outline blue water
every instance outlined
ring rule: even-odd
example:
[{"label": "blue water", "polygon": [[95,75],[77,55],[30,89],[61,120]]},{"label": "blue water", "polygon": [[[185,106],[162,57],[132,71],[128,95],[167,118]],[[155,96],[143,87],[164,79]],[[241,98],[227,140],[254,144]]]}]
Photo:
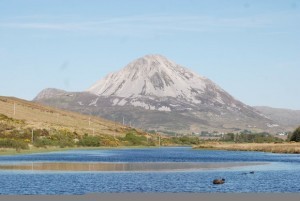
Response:
[{"label": "blue water", "polygon": [[[121,149],[99,150],[85,150],[58,152],[12,156],[0,156],[0,164],[30,162],[130,162],[221,162],[266,162],[267,164],[261,165],[214,169],[208,170],[198,170],[162,172],[143,172],[139,171],[133,172],[84,172],[54,171],[24,171],[0,170],[0,194],[83,194],[97,192],[300,192],[300,155],[286,154],[275,154],[259,152],[245,152],[223,151],[199,150],[193,150],[187,147],[181,147],[177,148]],[[211,180],[222,177],[226,179],[225,185],[213,185]],[[255,171],[255,174],[249,174],[250,171]]]}]

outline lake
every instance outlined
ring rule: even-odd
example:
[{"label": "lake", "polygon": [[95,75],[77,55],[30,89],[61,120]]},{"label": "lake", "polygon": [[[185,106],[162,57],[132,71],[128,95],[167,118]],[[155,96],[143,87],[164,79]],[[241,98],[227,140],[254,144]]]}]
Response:
[{"label": "lake", "polygon": [[[30,194],[82,194],[98,192],[300,192],[300,155],[288,154],[277,154],[258,152],[224,151],[206,150],[194,150],[189,147],[170,147],[166,148],[150,148],[87,150],[74,150],[59,152],[6,156],[0,156],[0,194],[19,194],[23,195]],[[213,185],[212,180],[217,178],[225,178],[225,185]],[[253,170],[255,174],[250,174]]]}]

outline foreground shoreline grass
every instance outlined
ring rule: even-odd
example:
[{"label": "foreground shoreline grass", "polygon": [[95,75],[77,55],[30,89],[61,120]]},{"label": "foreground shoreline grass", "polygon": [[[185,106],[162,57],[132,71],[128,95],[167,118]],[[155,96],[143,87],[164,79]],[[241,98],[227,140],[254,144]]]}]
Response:
[{"label": "foreground shoreline grass", "polygon": [[[300,143],[298,142],[271,143],[243,143],[221,142],[204,142],[204,143],[191,147],[195,150],[216,150],[239,151],[255,151],[264,152],[277,153],[296,154],[300,154]],[[54,146],[50,146],[42,148],[38,148],[30,145],[30,149],[25,149],[17,150],[13,148],[0,148],[0,156],[9,155],[31,154],[36,153],[42,153],[59,151],[78,150],[95,150],[100,149],[98,150],[107,149],[124,149],[128,148],[132,149],[139,148],[160,148],[160,146],[111,146],[89,147],[84,147],[80,146],[76,147],[65,147],[63,148]],[[168,146],[161,146],[164,147],[170,147]],[[179,146],[184,146],[182,145],[176,145]]]},{"label": "foreground shoreline grass", "polygon": [[235,143],[215,142],[207,142],[200,145],[194,146],[193,148],[197,150],[204,149],[218,150],[239,151],[258,151],[262,152],[279,153],[296,154],[300,154],[300,143],[293,142],[275,143]]}]

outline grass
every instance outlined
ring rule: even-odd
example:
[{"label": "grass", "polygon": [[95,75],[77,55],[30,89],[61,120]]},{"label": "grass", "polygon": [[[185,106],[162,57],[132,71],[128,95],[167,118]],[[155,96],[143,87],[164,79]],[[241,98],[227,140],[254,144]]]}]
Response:
[{"label": "grass", "polygon": [[202,144],[194,147],[194,149],[207,149],[220,150],[241,151],[259,151],[263,152],[280,153],[286,153],[299,154],[300,152],[300,143],[291,142],[277,143],[234,143],[210,142],[206,142]]}]

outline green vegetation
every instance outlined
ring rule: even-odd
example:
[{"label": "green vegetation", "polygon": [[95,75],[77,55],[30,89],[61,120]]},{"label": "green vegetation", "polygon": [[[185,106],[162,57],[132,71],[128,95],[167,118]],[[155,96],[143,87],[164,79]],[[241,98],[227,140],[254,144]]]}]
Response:
[{"label": "green vegetation", "polygon": [[147,145],[147,138],[145,136],[141,136],[135,135],[137,134],[133,131],[128,133],[127,133],[125,137],[124,138],[120,138],[120,140],[124,141],[128,145],[135,145],[133,146],[140,145]]},{"label": "green vegetation", "polygon": [[290,141],[299,142],[300,142],[300,127],[298,127],[292,134],[291,138],[290,136]]},{"label": "green vegetation", "polygon": [[98,136],[88,136],[86,133],[78,142],[77,144],[80,146],[93,147],[98,147],[103,145],[101,141],[101,138]]},{"label": "green vegetation", "polygon": [[20,151],[22,149],[29,149],[29,147],[27,143],[21,140],[11,139],[0,139],[0,147],[5,148],[14,148],[18,151]]},{"label": "green vegetation", "polygon": [[119,137],[118,140],[123,144],[121,145],[130,146],[154,146],[158,145],[158,138],[157,134],[151,134],[153,135],[146,134],[146,133],[142,135],[138,134],[137,130],[136,129],[132,129],[127,133],[126,133],[125,137]]},{"label": "green vegetation", "polygon": [[171,144],[180,145],[196,145],[200,144],[201,141],[200,141],[198,137],[182,136],[178,137],[167,138],[162,140],[162,145],[173,145]]},{"label": "green vegetation", "polygon": [[73,147],[75,146],[75,142],[74,139],[76,139],[77,135],[78,134],[65,130],[52,130],[51,135],[46,131],[41,130],[34,132],[34,134],[33,145],[37,147],[57,146],[61,148],[68,147]]},{"label": "green vegetation", "polygon": [[8,123],[21,124],[23,124],[24,126],[25,122],[24,120],[19,120],[11,118],[3,114],[0,114],[0,121],[4,121]]},{"label": "green vegetation", "polygon": [[57,147],[61,148],[70,147],[68,148],[77,147],[97,147],[134,146],[156,146],[155,140],[156,136],[147,135],[146,133],[141,133],[135,129],[131,129],[123,136],[114,136],[103,134],[99,135],[91,135],[87,133],[83,135],[78,134],[77,132],[73,132],[65,128],[63,129],[52,128],[50,129],[36,129],[29,127],[25,127],[26,123],[25,121],[17,120],[8,117],[4,115],[0,115],[0,149],[11,148],[15,149],[19,152],[21,150],[39,148],[50,148]]},{"label": "green vegetation", "polygon": [[279,138],[273,136],[268,133],[241,133],[237,134],[231,133],[227,133],[229,134],[225,134],[220,140],[221,141],[227,142],[246,143],[262,143],[283,142],[283,140]]}]

